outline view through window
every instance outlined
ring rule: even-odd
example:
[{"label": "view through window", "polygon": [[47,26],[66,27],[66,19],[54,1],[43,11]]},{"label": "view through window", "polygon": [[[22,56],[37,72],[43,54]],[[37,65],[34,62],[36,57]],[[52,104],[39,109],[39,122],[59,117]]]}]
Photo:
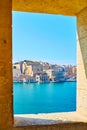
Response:
[{"label": "view through window", "polygon": [[27,13],[13,12],[13,77],[14,99],[14,114],[29,114],[44,113],[63,112],[76,111],[76,70],[77,66],[76,65],[76,18],[74,17],[69,17],[58,15],[41,14],[35,13]]}]

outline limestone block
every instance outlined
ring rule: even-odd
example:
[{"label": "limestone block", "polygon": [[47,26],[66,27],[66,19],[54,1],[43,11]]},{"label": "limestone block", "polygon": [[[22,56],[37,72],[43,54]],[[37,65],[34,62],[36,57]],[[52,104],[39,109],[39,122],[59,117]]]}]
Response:
[{"label": "limestone block", "polygon": [[12,81],[12,27],[11,29],[12,23],[12,0],[1,0],[0,3],[0,130],[6,129],[12,127],[13,125],[13,98]]},{"label": "limestone block", "polygon": [[86,8],[80,12],[77,16],[77,20],[78,36],[79,36],[78,39],[78,55],[77,53],[78,58],[77,61],[78,59],[77,66],[78,64],[77,69],[77,110],[81,113],[87,115],[87,8]]},{"label": "limestone block", "polygon": [[83,8],[87,7],[87,1],[85,0],[72,0],[74,1],[66,0],[13,0],[13,2],[12,6],[13,10],[18,11],[34,12],[42,13],[57,14],[71,15],[75,15],[74,16],[80,12]]}]

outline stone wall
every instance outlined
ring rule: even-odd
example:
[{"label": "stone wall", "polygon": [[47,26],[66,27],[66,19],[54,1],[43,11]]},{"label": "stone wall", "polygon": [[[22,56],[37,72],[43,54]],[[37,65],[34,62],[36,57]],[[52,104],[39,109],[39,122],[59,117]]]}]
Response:
[{"label": "stone wall", "polygon": [[11,16],[12,10],[12,4],[11,0],[4,0],[0,1],[0,130],[3,128],[12,127],[13,125],[13,109],[12,92],[12,28],[11,30],[12,22],[12,14]]},{"label": "stone wall", "polygon": [[87,0],[71,0],[73,1],[69,0],[13,0],[12,6],[13,10],[17,11],[32,12],[42,13],[55,14],[59,14],[72,16],[76,16],[76,14],[78,14],[82,9],[87,7]]},{"label": "stone wall", "polygon": [[16,127],[12,129],[5,129],[8,130],[87,130],[87,124],[85,123],[66,123],[64,124],[60,124],[48,125],[44,125],[34,126],[20,127]]},{"label": "stone wall", "polygon": [[78,43],[77,49],[78,47],[77,54],[77,79],[78,77],[77,82],[77,109],[78,111],[86,116],[87,116],[87,8],[86,8],[80,12],[77,16],[77,28],[78,32],[77,45]]},{"label": "stone wall", "polygon": [[[0,130],[32,130],[62,130],[86,130],[87,128],[87,124],[81,123],[71,123],[67,124],[67,123],[52,125],[37,126],[21,127],[14,128],[13,125],[13,98],[12,93],[13,95],[12,88],[12,40],[12,0],[1,0],[0,3]],[[13,8],[14,10],[23,11],[37,12],[50,13],[59,14],[57,13],[68,15],[77,15],[77,20],[78,36],[79,38],[77,39],[78,43],[78,55],[77,53],[78,60],[78,64],[77,62],[78,68],[77,72],[78,80],[77,78],[78,83],[77,88],[77,112],[84,115],[85,116],[87,116],[87,7],[87,0],[72,0],[74,1],[66,0],[43,0],[43,2],[40,0],[13,0]]]}]

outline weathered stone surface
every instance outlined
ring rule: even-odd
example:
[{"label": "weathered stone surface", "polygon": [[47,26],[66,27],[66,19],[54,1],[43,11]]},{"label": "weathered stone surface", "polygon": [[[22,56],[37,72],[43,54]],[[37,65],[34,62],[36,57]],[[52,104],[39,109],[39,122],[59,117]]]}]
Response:
[{"label": "weathered stone surface", "polygon": [[11,29],[12,23],[12,1],[10,0],[3,0],[1,1],[0,2],[0,130],[6,129],[12,127],[13,125],[13,100],[12,93],[13,95],[12,88],[12,27]]},{"label": "weathered stone surface", "polygon": [[12,8],[16,11],[35,12],[40,13],[59,14],[65,15],[76,16],[77,14],[78,32],[78,51],[77,55],[78,59],[77,65],[78,70],[77,71],[77,82],[78,80],[77,87],[77,112],[86,116],[87,116],[87,0],[40,0],[13,0],[13,2],[12,4],[12,0],[1,0],[0,3],[0,130],[4,130],[2,129],[9,130],[32,130],[47,130],[62,130],[86,130],[87,128],[87,124],[82,123],[74,124],[76,123],[68,124],[64,124],[45,126],[38,126],[22,127],[12,128],[13,126],[13,100],[12,93],[13,95],[12,88],[12,28],[11,30],[12,22]]},{"label": "weathered stone surface", "polygon": [[84,10],[80,12],[77,16],[77,21],[78,25],[77,23],[78,33],[78,42],[77,40],[78,46],[78,54],[77,52],[78,59],[77,66],[78,64],[77,68],[78,66],[77,71],[77,109],[78,111],[86,116],[87,116],[87,8],[84,9]]},{"label": "weathered stone surface", "polygon": [[18,11],[33,12],[43,13],[56,14],[70,15],[74,15],[74,16],[80,12],[80,11],[86,7],[87,7],[87,1],[85,0],[71,0],[73,1],[67,0],[13,0],[13,5],[12,3],[13,7],[13,10]]},{"label": "weathered stone surface", "polygon": [[87,130],[87,123],[63,123],[65,124],[62,123],[60,124],[46,125],[41,125],[37,126],[39,125],[32,126],[20,127],[16,127],[12,129],[5,129],[8,130]]}]

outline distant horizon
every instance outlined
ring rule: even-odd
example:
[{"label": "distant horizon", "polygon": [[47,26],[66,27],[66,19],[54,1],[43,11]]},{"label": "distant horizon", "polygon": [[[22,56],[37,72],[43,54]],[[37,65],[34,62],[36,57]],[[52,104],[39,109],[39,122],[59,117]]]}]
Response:
[{"label": "distant horizon", "polygon": [[13,50],[13,63],[14,63],[18,61],[23,61],[24,59],[28,59],[34,61],[38,61],[49,62],[50,64],[69,65],[76,65],[76,17],[69,17],[60,15],[42,14],[36,13],[12,12],[13,16],[13,20],[12,18],[13,23],[12,27],[13,27]]}]

